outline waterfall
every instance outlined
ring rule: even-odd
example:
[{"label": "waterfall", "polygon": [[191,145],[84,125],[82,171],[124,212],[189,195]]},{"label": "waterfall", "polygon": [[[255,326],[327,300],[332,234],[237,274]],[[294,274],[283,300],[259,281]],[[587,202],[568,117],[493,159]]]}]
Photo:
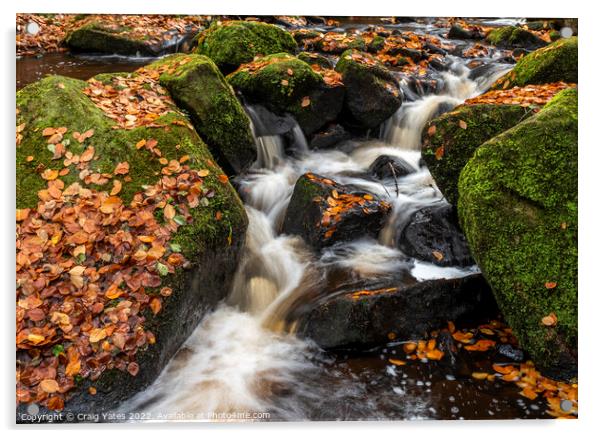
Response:
[{"label": "waterfall", "polygon": [[[374,392],[353,375],[343,375],[321,364],[322,354],[312,342],[295,337],[295,319],[288,316],[327,293],[325,274],[336,271],[356,280],[395,279],[407,274],[418,280],[461,276],[473,272],[469,269],[441,268],[406,257],[395,245],[397,233],[415,210],[444,201],[427,169],[420,165],[420,136],[425,123],[431,118],[461,103],[465,99],[481,92],[502,73],[503,68],[494,68],[483,77],[471,79],[468,69],[461,64],[452,64],[452,68],[442,76],[442,94],[425,96],[404,104],[383,127],[381,139],[357,139],[346,142],[345,151],[335,149],[310,151],[302,130],[294,119],[274,115],[262,108],[246,105],[258,151],[257,161],[248,173],[239,177],[239,192],[245,204],[249,222],[244,251],[229,298],[219,309],[207,315],[155,383],[122,406],[125,411],[173,413],[193,412],[210,421],[212,412],[268,412],[278,419],[298,420],[329,415],[333,418],[384,418],[381,408],[383,399],[412,418],[428,418],[429,394],[418,400],[405,395],[401,404],[395,391]],[[281,227],[297,178],[310,171],[372,193],[390,202],[394,208],[378,240],[363,238],[350,242],[343,242],[316,254],[299,237],[280,234]],[[397,157],[407,162],[416,171],[403,177],[376,181],[367,175],[370,166],[381,154]]]}]

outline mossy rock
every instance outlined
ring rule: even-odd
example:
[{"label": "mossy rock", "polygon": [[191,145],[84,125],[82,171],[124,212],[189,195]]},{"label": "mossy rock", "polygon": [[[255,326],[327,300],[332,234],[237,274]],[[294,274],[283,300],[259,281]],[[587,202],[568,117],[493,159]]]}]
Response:
[{"label": "mossy rock", "polygon": [[[537,114],[490,140],[479,147],[460,175],[458,209],[459,216],[473,255],[492,288],[501,310],[521,345],[532,357],[538,367],[549,376],[566,379],[577,376],[577,171],[578,167],[577,120],[577,90],[568,89],[559,93]],[[557,325],[547,326],[542,323],[542,318],[552,313],[558,317]]]},{"label": "mossy rock", "polygon": [[385,38],[381,36],[377,35],[368,43],[366,48],[368,52],[372,53],[376,53],[383,49],[385,45]]},{"label": "mossy rock", "polygon": [[227,76],[228,82],[250,102],[262,104],[271,111],[277,114],[289,113],[294,116],[306,135],[313,133],[323,126],[336,119],[342,108],[344,96],[344,88],[339,85],[330,86],[324,81],[323,77],[312,69],[310,65],[291,55],[283,53],[258,58],[255,62],[241,66],[238,70]]},{"label": "mossy rock", "polygon": [[546,42],[530,31],[517,26],[506,26],[492,30],[486,38],[488,42],[502,48],[526,48],[531,49],[543,47],[547,44]]},{"label": "mossy rock", "polygon": [[170,65],[170,69],[162,74],[159,79],[160,83],[167,88],[175,103],[189,114],[192,122],[200,136],[208,145],[220,164],[229,171],[239,173],[246,171],[256,160],[257,152],[248,117],[230,86],[212,60],[202,55],[187,55],[179,54],[170,56],[151,64],[149,68]]},{"label": "mossy rock", "polygon": [[[483,143],[515,125],[530,115],[532,110],[516,105],[504,105],[480,104],[478,105],[461,105],[451,112],[443,114],[425,125],[422,135],[422,155],[438,187],[448,201],[453,205],[457,205],[458,193],[457,184],[460,173],[477,148]],[[466,129],[460,126],[461,121],[466,123]]]},{"label": "mossy rock", "polygon": [[158,56],[171,51],[176,51],[176,48],[185,46],[187,41],[191,40],[194,34],[184,31],[177,35],[175,39],[171,38],[168,41],[141,37],[132,37],[127,27],[118,27],[98,21],[86,22],[83,25],[69,32],[62,42],[74,52],[116,54],[127,56]]},{"label": "mossy rock", "polygon": [[297,55],[298,59],[307,63],[311,65],[316,65],[322,68],[330,69],[334,68],[330,60],[326,57],[317,53],[311,52],[302,52]]},{"label": "mossy rock", "polygon": [[273,54],[283,52],[293,53],[297,49],[297,44],[291,35],[277,26],[260,22],[234,21],[215,22],[206,30],[202,32],[198,40],[197,53],[208,56],[215,62],[222,72],[227,73],[232,72],[241,64],[251,62],[256,56]]},{"label": "mossy rock", "polygon": [[561,81],[569,83],[578,83],[578,41],[577,36],[565,39],[561,39],[543,48],[537,50],[520,59],[517,63],[512,71],[503,76],[494,83],[491,89],[507,89],[516,86],[523,86],[531,84],[543,84]]},{"label": "mossy rock", "polygon": [[[65,406],[65,412],[97,412],[110,410],[152,382],[198,324],[206,312],[227,296],[240,257],[248,222],[243,204],[231,184],[220,181],[221,170],[214,162],[213,157],[186,117],[174,105],[173,110],[155,120],[153,128],[144,126],[131,129],[113,129],[114,122],[83,93],[88,84],[83,81],[61,76],[49,76],[24,88],[17,92],[17,124],[24,124],[23,137],[16,149],[16,208],[35,208],[38,201],[37,192],[47,186],[40,174],[44,169],[63,169],[63,159],[53,161],[47,138],[42,135],[43,128],[67,127],[62,143],[74,154],[80,154],[90,145],[95,146],[95,156],[88,166],[99,173],[112,173],[118,163],[126,161],[130,164],[128,176],[132,179],[122,178],[122,190],[119,194],[124,203],[129,203],[136,192],[142,192],[145,185],[154,184],[161,178],[163,165],[156,156],[144,148],[139,150],[135,146],[139,140],[156,139],[163,158],[175,160],[187,154],[190,158],[187,163],[193,169],[207,169],[209,173],[202,186],[215,194],[207,204],[189,210],[193,221],[178,228],[169,243],[177,246],[190,264],[163,277],[162,287],[171,287],[174,293],[165,301],[161,311],[156,317],[149,312],[144,326],[156,335],[156,343],[138,352],[136,358],[141,368],[135,379],[127,373],[116,370],[102,374],[99,380],[94,382],[84,380]],[[89,185],[79,179],[76,165],[71,164],[67,175],[58,177],[67,185],[77,182],[85,188],[110,191],[110,185]],[[94,134],[81,145],[73,136],[74,131],[83,132],[94,128]],[[99,392],[93,397],[86,390],[92,384]],[[103,75],[99,78],[105,82],[110,81],[111,75]],[[215,220],[218,210],[222,216],[220,221]]]},{"label": "mossy rock", "polygon": [[396,79],[381,63],[369,54],[355,50],[348,50],[342,54],[334,70],[341,72],[346,89],[345,109],[350,117],[350,124],[365,128],[375,128],[394,114],[401,104],[402,96]]}]

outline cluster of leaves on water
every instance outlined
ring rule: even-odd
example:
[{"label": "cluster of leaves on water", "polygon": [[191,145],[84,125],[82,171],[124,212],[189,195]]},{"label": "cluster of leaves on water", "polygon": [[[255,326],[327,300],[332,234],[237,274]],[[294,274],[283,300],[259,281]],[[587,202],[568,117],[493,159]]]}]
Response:
[{"label": "cluster of leaves on water", "polygon": [[[49,52],[65,51],[67,49],[60,45],[67,32],[72,27],[74,20],[74,16],[59,14],[52,16],[46,16],[34,14],[17,14],[16,19],[17,28],[16,37],[16,52],[17,56],[29,56]],[[33,23],[38,26],[38,33],[31,33],[27,31],[27,26]]]},{"label": "cluster of leaves on water", "polygon": [[[450,334],[455,342],[452,348],[455,352],[463,350],[476,357],[470,362],[477,368],[470,376],[477,380],[512,382],[520,389],[519,395],[532,400],[542,397],[547,401],[548,407],[547,414],[557,418],[576,418],[578,411],[578,384],[561,382],[545,377],[538,371],[531,360],[526,360],[522,362],[496,362],[489,365],[489,361],[481,361],[489,354],[495,354],[497,345],[506,344],[518,349],[518,343],[510,327],[497,320],[493,320],[473,328],[457,329],[454,323],[450,321],[445,329],[431,331],[429,339],[406,341],[401,344],[404,356],[389,358],[389,362],[396,366],[406,365],[407,361],[420,360],[424,361],[433,360],[437,361],[444,358],[446,349],[439,340],[442,334]],[[385,289],[375,291],[360,291],[355,293],[387,293],[392,291]],[[571,407],[561,406],[562,401],[569,401]],[[389,340],[394,341],[396,337],[394,333],[389,333]],[[546,324],[546,320],[542,320],[542,324]],[[484,367],[481,363],[488,363]]]},{"label": "cluster of leaves on water", "polygon": [[468,105],[483,104],[490,104],[519,105],[524,107],[537,106],[542,106],[549,102],[558,92],[566,88],[571,88],[576,87],[576,84],[568,84],[564,82],[557,82],[539,85],[530,85],[522,87],[514,87],[510,89],[494,90],[473,98],[467,99],[464,103]]},{"label": "cluster of leaves on water", "polygon": [[[145,329],[145,313],[156,315],[162,310],[164,300],[172,294],[172,288],[163,286],[163,278],[188,264],[179,245],[172,238],[181,226],[192,223],[191,209],[207,206],[215,192],[205,187],[204,180],[212,171],[205,169],[191,169],[188,154],[169,160],[163,157],[160,143],[152,137],[140,139],[132,148],[148,154],[162,166],[154,184],[147,185],[127,203],[120,195],[123,183],[131,182],[130,165],[127,161],[117,163],[111,171],[98,171],[95,164],[100,158],[94,145],[94,128],[81,133],[62,125],[33,131],[44,138],[52,154],[51,165],[39,170],[39,176],[47,183],[37,194],[37,207],[16,210],[16,279],[17,403],[34,402],[60,411],[70,391],[84,378],[94,381],[106,370],[117,369],[136,375],[139,369],[135,353],[156,341],[154,334]],[[170,105],[154,80],[157,72],[141,69],[129,78],[116,78],[115,83],[104,85],[92,80],[87,91],[91,99],[111,117],[127,128],[140,125],[149,126],[156,117],[146,117]],[[17,149],[27,127],[24,123],[17,127]],[[77,180],[67,185],[61,177],[77,174]],[[217,177],[223,184],[229,181],[224,174]],[[124,114],[136,115],[136,119],[128,119]],[[36,158],[30,155],[26,161],[31,162]],[[145,99],[130,98],[141,94]],[[77,144],[76,152],[69,149]]]},{"label": "cluster of leaves on water", "polygon": [[[340,192],[334,187],[328,197],[317,196],[312,201],[320,205],[322,212],[322,216],[317,226],[323,229],[323,237],[326,239],[330,238],[335,232],[338,224],[345,215],[347,213],[352,210],[361,211],[365,214],[368,215],[380,210],[390,210],[390,204],[385,201],[377,200],[370,194],[344,193]],[[306,177],[311,181],[323,185],[335,187],[337,183],[327,178],[322,178],[307,172]]]}]

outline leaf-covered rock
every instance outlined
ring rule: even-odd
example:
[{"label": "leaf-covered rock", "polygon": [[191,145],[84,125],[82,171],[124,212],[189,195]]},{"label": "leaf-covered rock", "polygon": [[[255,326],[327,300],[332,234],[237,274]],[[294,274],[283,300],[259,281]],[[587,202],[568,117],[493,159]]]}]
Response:
[{"label": "leaf-covered rock", "polygon": [[283,114],[287,113],[293,115],[307,136],[311,134],[329,122],[335,120],[342,108],[345,91],[340,80],[340,76],[335,71],[321,68],[317,65],[311,66],[307,63],[291,55],[280,53],[260,58],[251,63],[242,65],[239,69],[227,76],[228,82],[250,102],[262,104],[271,111],[277,114]]},{"label": "leaf-covered rock", "polygon": [[394,114],[401,104],[402,98],[396,79],[376,58],[369,54],[354,50],[348,50],[342,54],[335,68],[342,76],[346,88],[345,109],[351,118],[351,122],[365,128],[374,128]]},{"label": "leaf-covered rock", "polygon": [[297,44],[291,35],[277,26],[260,22],[236,21],[226,21],[224,22],[215,22],[206,30],[201,33],[198,40],[197,53],[207,56],[215,62],[222,72],[228,73],[234,70],[241,64],[251,62],[257,56],[267,55],[284,52],[292,53],[296,50]]},{"label": "leaf-covered rock", "polygon": [[[19,377],[17,392],[19,402],[30,403],[36,395],[36,379],[31,379],[33,357],[27,354],[28,349],[37,348],[36,371],[45,370],[55,376],[62,393],[51,400],[43,397],[36,401],[51,409],[64,409],[68,412],[96,412],[109,410],[153,381],[208,310],[227,295],[244,240],[247,222],[244,206],[185,115],[181,114],[158,82],[159,71],[142,69],[132,74],[102,74],[87,82],[60,76],[49,76],[17,92],[18,132],[16,153],[17,179],[17,349]],[[62,351],[67,352],[68,364],[55,356]]]},{"label": "leaf-covered rock", "polygon": [[167,88],[176,104],[187,111],[197,131],[210,148],[222,166],[237,173],[242,173],[254,163],[257,157],[257,152],[248,118],[231,88],[213,61],[205,56],[199,55],[173,55],[154,63],[149,68],[169,66],[161,75],[159,79],[160,83]]},{"label": "leaf-covered rock", "polygon": [[512,71],[503,76],[494,83],[492,89],[504,89],[531,84],[543,84],[561,81],[569,83],[578,83],[578,37],[572,37],[565,39],[561,39],[547,46],[537,50],[525,56],[519,60]]},{"label": "leaf-covered rock", "polygon": [[[422,156],[439,189],[450,203],[456,205],[458,196],[457,185],[460,173],[477,148],[483,143],[515,125],[523,119],[529,116],[532,111],[528,108],[524,108],[518,105],[461,105],[451,112],[446,113],[427,123],[423,130],[422,139]],[[464,122],[466,127],[461,126],[459,122]]]},{"label": "leaf-covered rock", "polygon": [[283,233],[301,236],[311,246],[318,249],[331,245],[337,242],[354,240],[361,236],[367,235],[376,236],[382,227],[391,208],[390,204],[377,198],[370,194],[352,190],[348,187],[341,185],[330,179],[307,172],[298,179],[285,215]]},{"label": "leaf-covered rock", "polygon": [[[523,347],[533,358],[537,366],[553,376],[567,378],[575,376],[577,369],[577,103],[577,90],[569,89],[561,92],[538,113],[485,143],[478,148],[461,173],[458,185],[458,213],[473,255],[492,288],[502,312]],[[553,313],[557,316],[557,325],[544,325],[541,319]],[[556,287],[548,288],[554,282]]]}]

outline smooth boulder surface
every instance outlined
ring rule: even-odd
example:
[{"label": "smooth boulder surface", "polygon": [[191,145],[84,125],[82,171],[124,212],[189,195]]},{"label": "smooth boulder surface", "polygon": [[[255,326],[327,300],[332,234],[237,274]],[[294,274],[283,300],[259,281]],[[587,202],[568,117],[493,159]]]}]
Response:
[{"label": "smooth boulder surface", "polygon": [[[79,160],[64,164],[65,156],[56,160],[42,131],[46,128],[66,127],[62,142],[68,151],[79,156],[92,144],[96,151],[87,161],[89,167],[100,174],[112,174],[118,164],[125,162],[129,164],[127,176],[121,175],[122,185],[119,196],[126,205],[146,190],[147,185],[161,181],[163,165],[152,151],[134,146],[143,140],[155,139],[163,160],[177,160],[186,154],[188,166],[207,172],[202,187],[210,197],[209,202],[190,209],[192,221],[179,228],[170,239],[189,263],[161,276],[160,287],[170,287],[174,293],[164,300],[161,311],[155,315],[148,313],[143,327],[155,335],[157,341],[135,355],[139,368],[135,377],[116,368],[104,371],[98,380],[83,378],[66,404],[64,412],[85,413],[108,412],[155,380],[164,367],[207,312],[228,294],[243,246],[248,221],[242,203],[232,186],[218,177],[224,172],[214,163],[213,157],[188,120],[174,105],[168,113],[155,119],[151,125],[122,129],[83,92],[91,83],[62,76],[50,76],[17,91],[18,123],[26,125],[17,152],[16,208],[35,208],[38,202],[38,192],[48,186],[40,174],[40,169],[68,168],[69,172],[58,177],[67,186],[77,182],[85,190],[110,191],[110,185],[86,181],[78,167]],[[96,77],[97,81],[119,87],[120,78],[133,74],[106,74]],[[81,144],[76,133],[82,133],[94,129],[93,135]],[[87,391],[91,385],[98,391],[94,396]],[[214,220],[219,211],[223,220]]]},{"label": "smooth boulder surface", "polygon": [[399,248],[406,255],[441,266],[467,266],[474,265],[466,240],[457,222],[457,217],[454,207],[446,203],[423,208],[413,213],[408,222],[400,232],[397,240]]},{"label": "smooth boulder surface", "polygon": [[543,48],[537,50],[525,56],[518,61],[513,70],[500,78],[493,84],[492,89],[504,89],[531,84],[543,84],[561,81],[569,83],[578,83],[578,37],[573,37],[565,39],[561,39]]},{"label": "smooth boulder surface", "polygon": [[131,35],[127,27],[119,27],[112,23],[106,23],[101,20],[86,21],[82,25],[68,33],[63,43],[74,52],[89,53],[117,54],[127,56],[158,56],[163,54],[177,51],[188,44],[195,35],[195,28],[190,27],[182,31],[174,31],[164,34],[164,38],[147,38]]},{"label": "smooth boulder surface", "polygon": [[224,74],[229,73],[236,69],[239,65],[253,61],[256,56],[260,56],[284,52],[293,53],[297,47],[295,40],[289,33],[277,26],[261,22],[241,21],[228,21],[224,22],[215,22],[206,30],[199,35],[197,53],[207,56],[213,60]]},{"label": "smooth boulder surface", "polygon": [[297,180],[285,217],[282,231],[286,234],[299,235],[314,249],[320,249],[338,242],[354,240],[362,236],[376,236],[382,227],[391,208],[390,204],[364,192],[354,191],[349,187],[343,186],[328,178],[310,173],[306,173]]},{"label": "smooth boulder surface", "polygon": [[487,36],[486,40],[490,43],[502,48],[516,48],[535,49],[547,45],[547,42],[543,40],[533,33],[518,26],[505,26],[500,28],[492,30]]},{"label": "smooth boulder surface", "polygon": [[161,74],[159,81],[166,88],[178,106],[187,111],[196,130],[209,147],[221,165],[232,173],[241,173],[248,169],[257,159],[257,151],[248,117],[231,88],[213,61],[202,55],[181,55],[170,56],[152,64],[149,68],[169,66],[169,69]]},{"label": "smooth boulder surface", "polygon": [[377,288],[369,287],[361,290],[343,291],[333,293],[331,297],[318,302],[300,319],[298,333],[313,340],[323,349],[368,348],[385,344],[394,340],[398,341],[416,339],[424,336],[428,331],[439,328],[448,322],[489,315],[495,316],[496,306],[487,283],[480,274],[473,274],[462,278],[430,280],[405,286],[389,285],[381,285]]},{"label": "smooth boulder surface", "polygon": [[[292,114],[306,135],[310,135],[328,123],[336,119],[342,108],[345,92],[342,83],[328,83],[320,72],[315,72],[309,64],[291,55],[281,53],[257,59],[251,63],[242,65],[238,70],[227,76],[228,82],[250,102],[263,105],[271,111],[277,114]],[[331,73],[337,74],[330,69]]]},{"label": "smooth boulder surface", "polygon": [[348,50],[342,54],[335,68],[342,76],[346,88],[345,105],[345,110],[351,118],[350,123],[363,128],[375,128],[394,114],[402,103],[402,96],[395,78],[386,67],[370,54],[354,50]]},{"label": "smooth boulder surface", "polygon": [[390,178],[397,179],[408,175],[416,171],[414,167],[401,158],[387,155],[381,155],[371,164],[368,171],[374,177],[381,180]]},{"label": "smooth boulder surface", "polygon": [[458,209],[460,221],[470,246],[471,252],[492,288],[501,310],[522,346],[532,357],[536,365],[549,375],[558,378],[576,377],[577,367],[577,159],[578,154],[577,131],[577,89],[568,89],[559,93],[537,114],[483,144],[469,161],[460,175]]},{"label": "smooth boulder surface", "polygon": [[479,104],[477,105],[463,105],[428,122],[423,129],[422,138],[422,156],[439,189],[451,204],[456,205],[458,196],[457,184],[460,173],[477,148],[483,143],[515,125],[530,115],[531,110],[517,105],[505,105]]},{"label": "smooth boulder surface", "polygon": [[457,24],[453,24],[450,29],[447,35],[447,39],[481,39],[485,36],[477,30],[471,29],[467,29]]}]

